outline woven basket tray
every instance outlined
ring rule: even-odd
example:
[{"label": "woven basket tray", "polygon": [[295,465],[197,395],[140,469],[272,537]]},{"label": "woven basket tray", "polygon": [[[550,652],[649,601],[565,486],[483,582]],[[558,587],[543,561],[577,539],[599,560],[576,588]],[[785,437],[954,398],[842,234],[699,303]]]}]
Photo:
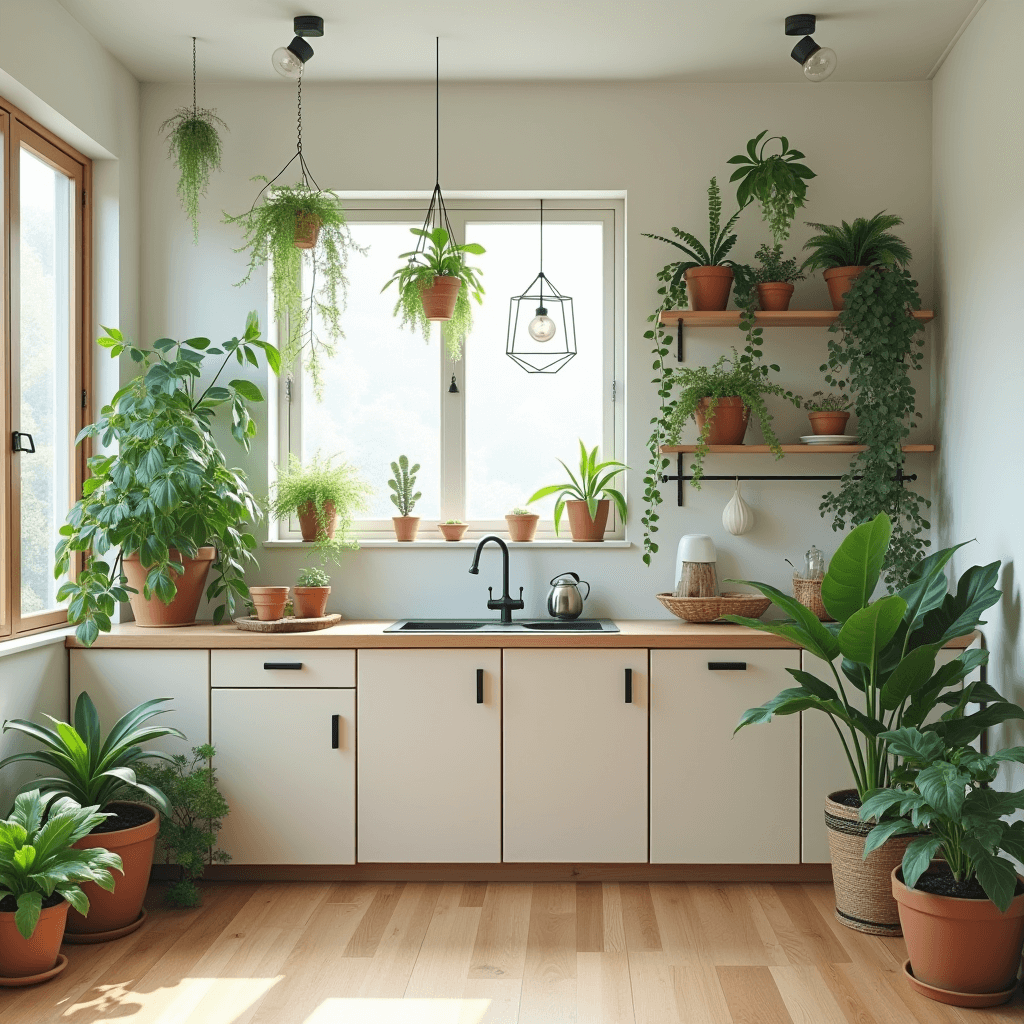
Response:
[{"label": "woven basket tray", "polygon": [[718,597],[702,598],[678,598],[668,593],[659,593],[656,598],[670,611],[682,620],[694,623],[709,623],[717,621],[724,615],[731,614],[754,618],[759,618],[770,606],[770,599],[759,596],[737,593],[724,593]]},{"label": "woven basket tray", "polygon": [[330,614],[322,617],[312,618],[302,618],[288,617],[276,620],[261,620],[251,617],[246,617],[234,620],[236,627],[242,630],[263,633],[287,633],[313,631],[325,629],[338,624],[343,617],[339,614]]}]

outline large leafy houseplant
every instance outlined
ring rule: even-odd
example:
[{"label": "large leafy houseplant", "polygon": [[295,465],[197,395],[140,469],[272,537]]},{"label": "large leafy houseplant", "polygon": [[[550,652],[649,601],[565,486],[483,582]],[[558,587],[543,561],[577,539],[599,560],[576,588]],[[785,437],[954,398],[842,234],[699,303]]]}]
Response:
[{"label": "large leafy houseplant", "polygon": [[800,269],[823,270],[839,267],[862,266],[905,267],[910,261],[912,254],[905,242],[889,230],[903,223],[900,217],[882,211],[870,218],[857,218],[850,224],[843,220],[840,226],[809,222],[819,233],[805,242],[804,249],[810,253]]},{"label": "large leafy houseplant", "polygon": [[[177,594],[176,579],[184,570],[179,556],[195,557],[200,547],[213,544],[218,551],[206,597],[223,602],[213,611],[216,623],[234,611],[236,599],[249,596],[243,576],[246,565],[255,563],[256,540],[244,527],[262,520],[262,511],[241,470],[228,467],[211,431],[216,413],[230,411],[232,436],[247,452],[257,428],[248,404],[264,400],[259,387],[244,378],[218,383],[230,360],[258,367],[261,352],[275,374],[280,366],[278,350],[262,339],[255,313],[249,315],[244,333],[216,347],[202,336],[179,342],[163,337],[146,350],[127,341],[117,329],[107,329],[99,342],[115,358],[125,353],[145,370],[117,392],[96,421],[79,432],[76,444],[93,437],[116,454],[90,456],[82,498],[71,508],[56,548],[55,578],[67,575],[75,552],[87,553],[85,563],[75,579],[61,585],[57,600],[69,600],[68,613],[81,643],[90,647],[101,631],[109,631],[116,602],[128,600],[127,580],[122,569],[124,557],[138,553],[147,574],[142,594],[169,604]],[[205,388],[199,382],[205,359],[217,358],[220,364]],[[104,556],[116,550],[112,564]]]}]

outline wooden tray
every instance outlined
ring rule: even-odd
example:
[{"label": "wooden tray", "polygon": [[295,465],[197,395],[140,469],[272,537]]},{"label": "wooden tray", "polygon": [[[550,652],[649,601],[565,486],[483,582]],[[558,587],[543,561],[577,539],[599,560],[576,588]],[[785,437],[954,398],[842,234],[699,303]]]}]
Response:
[{"label": "wooden tray", "polygon": [[263,633],[284,633],[303,632],[321,630],[339,624],[342,618],[341,614],[331,614],[325,616],[313,618],[297,618],[293,616],[275,620],[268,620],[262,621],[252,617],[239,618],[234,620],[236,627],[242,630]]},{"label": "wooden tray", "polygon": [[722,615],[733,614],[751,618],[758,618],[766,612],[771,603],[770,599],[757,595],[737,593],[725,593],[717,597],[705,598],[678,598],[669,593],[659,593],[656,598],[670,611],[681,620],[696,623],[710,623],[720,619]]}]

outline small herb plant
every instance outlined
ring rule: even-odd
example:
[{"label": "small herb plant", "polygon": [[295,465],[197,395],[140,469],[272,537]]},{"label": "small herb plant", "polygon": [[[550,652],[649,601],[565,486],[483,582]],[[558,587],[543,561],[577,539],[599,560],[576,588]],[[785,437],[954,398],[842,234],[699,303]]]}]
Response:
[{"label": "small herb plant", "polygon": [[121,857],[102,848],[74,849],[73,844],[88,835],[92,829],[110,815],[99,812],[97,805],[81,807],[73,800],[63,796],[48,806],[38,789],[18,794],[10,818],[0,822],[0,900],[12,897],[16,905],[14,921],[21,936],[27,940],[32,938],[45,900],[57,893],[84,916],[89,912],[89,901],[79,884],[92,881],[107,891],[113,891],[115,887],[112,871],[122,872]]},{"label": "small herb plant", "polygon": [[819,232],[805,243],[804,249],[811,252],[800,269],[821,270],[837,267],[860,266],[905,267],[913,257],[909,248],[898,236],[891,233],[890,229],[903,223],[902,218],[882,211],[869,219],[857,218],[850,224],[843,220],[839,226],[811,222],[808,224]]},{"label": "small herb plant", "polygon": [[[803,152],[790,148],[787,137],[770,137],[765,140],[766,130],[747,142],[746,152],[729,159],[728,163],[742,165],[731,175],[730,182],[739,182],[737,189],[737,201],[741,209],[756,199],[761,206],[763,220],[769,225],[776,247],[786,240],[797,208],[803,207],[807,189],[806,181],[816,176],[806,165],[796,162],[805,159]],[[780,142],[782,152],[765,157],[765,150],[774,141]]]},{"label": "small herb plant", "polygon": [[465,525],[462,520],[456,519],[446,519],[444,525]]},{"label": "small herb plant", "polygon": [[331,585],[331,579],[328,573],[323,569],[319,567],[307,567],[300,571],[297,580],[297,586],[302,587],[309,587],[316,588],[327,587]]},{"label": "small herb plant", "polygon": [[579,478],[575,475],[562,460],[558,460],[568,475],[569,481],[540,488],[529,500],[529,504],[553,494],[558,494],[554,509],[554,521],[556,537],[559,531],[560,520],[567,500],[580,500],[586,502],[591,520],[595,519],[599,500],[606,498],[613,500],[624,523],[627,511],[626,500],[620,491],[609,486],[612,479],[628,467],[623,463],[613,460],[597,463],[598,446],[595,446],[589,453],[580,439]]},{"label": "small herb plant", "polygon": [[848,410],[851,406],[852,400],[846,395],[841,393],[837,395],[830,392],[827,394],[822,391],[817,391],[812,394],[808,400],[804,401],[803,408],[808,411],[815,412],[840,412]]},{"label": "small herb plant", "polygon": [[172,810],[162,817],[158,838],[159,847],[165,855],[165,863],[178,865],[179,877],[166,889],[166,899],[170,904],[180,907],[197,907],[203,902],[195,882],[202,877],[205,865],[230,861],[230,855],[216,847],[218,833],[230,808],[218,788],[213,762],[215,747],[206,744],[192,748],[191,757],[180,754],[172,756],[169,764],[158,766],[143,766],[139,775],[152,787],[159,788],[167,794]]},{"label": "small herb plant", "polygon": [[529,509],[524,508],[520,507],[514,507],[507,515],[517,516],[532,515]]},{"label": "small herb plant", "polygon": [[479,269],[469,266],[464,259],[468,255],[482,255],[486,251],[479,243],[457,244],[443,226],[431,229],[411,228],[411,233],[426,240],[426,248],[400,254],[399,259],[407,261],[383,286],[382,292],[395,283],[399,292],[393,314],[398,316],[402,327],[421,331],[425,340],[430,340],[430,323],[423,308],[421,290],[432,285],[435,277],[455,277],[461,281],[451,319],[442,324],[442,333],[449,357],[453,360],[461,358],[462,342],[472,329],[472,312],[470,297],[480,304],[484,293]]},{"label": "small herb plant", "polygon": [[181,107],[159,127],[160,133],[166,134],[170,156],[179,170],[177,193],[188,218],[192,222],[194,242],[198,242],[199,199],[206,196],[210,175],[221,167],[222,147],[218,127],[228,130],[224,121],[218,118],[214,109]]},{"label": "small herb plant", "polygon": [[804,279],[805,275],[799,272],[796,259],[784,259],[781,243],[771,247],[765,244],[758,248],[755,254],[758,265],[753,272],[757,283],[781,283],[790,284]]},{"label": "small herb plant", "polygon": [[423,495],[419,492],[415,492],[416,474],[420,468],[420,464],[415,464],[410,468],[408,457],[402,454],[396,462],[391,462],[392,477],[387,483],[393,493],[389,495],[390,499],[396,506],[401,517],[409,517],[415,504]]}]

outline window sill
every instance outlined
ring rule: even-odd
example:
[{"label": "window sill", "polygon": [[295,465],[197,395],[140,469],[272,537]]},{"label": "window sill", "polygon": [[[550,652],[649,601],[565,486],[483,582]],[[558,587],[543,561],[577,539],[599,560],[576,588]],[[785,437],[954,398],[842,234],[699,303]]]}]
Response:
[{"label": "window sill", "polygon": [[[595,542],[577,542],[567,539],[537,540],[529,542],[516,542],[505,540],[509,548],[518,550],[534,548],[543,550],[558,549],[626,549],[634,546],[631,541],[618,539]],[[359,548],[364,549],[389,548],[396,549],[476,549],[479,539],[454,541],[436,540],[418,540],[411,542],[400,542],[394,539],[368,539],[359,541]],[[298,540],[269,540],[262,543],[263,548],[297,549],[314,547],[314,543]]]},{"label": "window sill", "polygon": [[45,631],[8,639],[0,640],[0,658],[56,643],[63,644],[66,637],[74,633],[74,628],[65,626]]}]

